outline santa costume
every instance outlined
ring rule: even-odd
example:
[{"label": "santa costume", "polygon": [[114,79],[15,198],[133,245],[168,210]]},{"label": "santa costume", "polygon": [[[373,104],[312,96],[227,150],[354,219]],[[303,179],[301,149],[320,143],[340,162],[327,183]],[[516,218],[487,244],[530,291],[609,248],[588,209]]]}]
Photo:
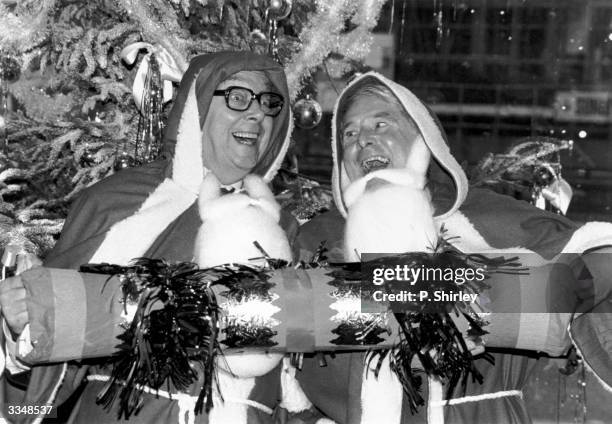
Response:
[{"label": "santa costume", "polygon": [[[445,238],[465,253],[491,253],[496,256],[519,254],[533,262],[522,264],[529,266],[531,277],[547,287],[545,293],[559,293],[555,286],[569,288],[563,308],[551,307],[544,298],[538,314],[512,313],[487,328],[505,346],[533,350],[534,355],[519,351],[492,350],[495,365],[477,357],[474,362],[485,378],[482,384],[468,380],[466,393],[458,384],[450,398],[446,398],[446,390],[436,380],[424,379],[422,388],[426,405],[415,415],[411,414],[397,379],[390,372],[376,378],[365,366],[363,353],[340,353],[327,357],[325,367],[316,359],[306,360],[298,379],[309,398],[323,413],[342,424],[401,424],[416,423],[491,424],[531,422],[522,397],[522,389],[535,363],[537,350],[559,356],[567,351],[572,340],[588,366],[609,390],[612,383],[612,306],[612,266],[604,253],[598,254],[589,249],[603,249],[612,244],[612,225],[605,223],[577,224],[562,216],[542,211],[525,202],[481,189],[469,189],[466,175],[451,153],[444,133],[435,116],[411,91],[374,72],[368,72],[354,79],[337,98],[332,124],[333,175],[332,186],[336,209],[320,215],[301,227],[296,246],[296,254],[306,261],[325,240],[330,261],[341,261],[345,255],[344,240],[359,243],[359,228],[352,234],[344,235],[344,223],[348,215],[347,189],[351,184],[342,160],[339,110],[345,110],[343,102],[365,85],[383,85],[394,94],[404,110],[412,119],[432,156],[427,176],[427,186],[433,205],[436,225],[446,228]],[[390,245],[397,245],[396,235],[405,236],[400,227],[406,218],[386,209],[382,222],[371,223],[383,242],[388,239]],[[525,285],[509,291],[515,313],[530,300],[530,285]],[[401,173],[405,170],[387,169],[379,172]],[[387,199],[389,206],[403,199]],[[495,275],[490,282],[495,286]]]},{"label": "santa costume", "polygon": [[[291,114],[288,105],[289,94],[283,68],[271,59],[248,52],[222,52],[193,58],[181,82],[165,131],[162,158],[141,167],[123,170],[85,190],[72,206],[59,241],[44,263],[44,268],[34,269],[22,274],[22,278],[48,293],[36,293],[40,298],[48,300],[49,305],[28,305],[31,320],[45,322],[50,326],[49,333],[39,340],[38,350],[47,356],[43,360],[55,364],[32,366],[27,390],[21,391],[5,382],[2,392],[4,410],[9,405],[62,405],[70,397],[70,422],[117,423],[117,409],[106,410],[96,403],[96,397],[108,379],[110,369],[97,365],[99,361],[62,363],[68,352],[81,349],[88,356],[95,356],[96,344],[104,340],[113,340],[121,330],[117,322],[101,323],[100,318],[88,315],[88,306],[100,301],[101,287],[82,281],[95,276],[71,272],[86,263],[126,264],[134,258],[141,257],[164,259],[171,262],[193,260],[195,241],[202,222],[198,208],[198,193],[208,171],[202,161],[202,129],[214,92],[221,82],[240,71],[259,71],[264,73],[272,84],[272,90],[285,97],[285,106],[275,119],[269,145],[253,171],[267,183],[273,178],[287,150],[291,129]],[[193,409],[201,382],[196,382],[187,393],[178,393],[171,387],[159,391],[145,390],[143,396],[145,404],[138,414],[130,417],[130,423],[151,423],[194,422],[215,424],[228,423],[271,423],[273,409],[281,396],[280,364],[266,374],[249,379],[248,384],[235,389],[242,395],[228,398],[223,403],[217,395],[212,413],[194,416]],[[290,233],[296,224],[291,217],[283,212],[279,223]],[[14,417],[16,421],[39,422],[44,416]],[[60,420],[65,420],[69,411],[60,409]],[[122,305],[108,303],[109,310]],[[226,408],[224,416],[223,405],[232,403],[233,407]],[[240,190],[242,180],[233,186]],[[231,248],[232,239],[224,242]],[[36,284],[44,280],[48,284]]]}]

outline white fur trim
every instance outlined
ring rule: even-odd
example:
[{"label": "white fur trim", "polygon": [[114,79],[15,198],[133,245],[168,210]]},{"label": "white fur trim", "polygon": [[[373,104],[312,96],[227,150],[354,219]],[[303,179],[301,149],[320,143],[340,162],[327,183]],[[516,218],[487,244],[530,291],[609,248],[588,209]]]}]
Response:
[{"label": "white fur trim", "polygon": [[367,72],[355,79],[345,88],[336,101],[332,121],[332,136],[331,145],[333,162],[332,181],[332,190],[336,206],[343,216],[348,216],[342,193],[349,179],[338,152],[337,127],[338,107],[345,93],[353,86],[360,83],[365,78],[374,78],[393,92],[417,126],[427,146],[436,160],[449,172],[457,187],[457,196],[453,205],[450,209],[439,217],[444,218],[455,212],[467,197],[468,183],[467,178],[461,167],[452,155],[443,135],[442,131],[435,121],[430,111],[411,91],[376,72]]},{"label": "white fur trim", "polygon": [[[54,403],[58,393],[62,385],[67,372],[68,364],[64,363],[62,366],[62,370],[59,378],[48,399],[44,404],[50,406]],[[36,417],[32,422],[32,424],[38,424],[42,423],[42,420],[46,418],[46,416],[41,414]]]},{"label": "white fur trim", "polygon": [[107,233],[105,238],[92,257],[89,262],[107,262],[126,266],[130,260],[143,255],[162,231],[195,201],[196,196],[171,180],[166,178],[145,201],[135,214],[114,224]]},{"label": "white fur trim", "polygon": [[401,418],[403,391],[402,385],[396,375],[391,369],[389,362],[389,354],[385,358],[379,371],[378,377],[374,376],[374,371],[365,363],[362,377],[361,398],[362,411],[360,424],[400,424]]},{"label": "white fur trim", "polygon": [[202,159],[202,133],[199,122],[200,122],[195,89],[195,78],[185,102],[183,113],[180,119],[177,131],[177,137],[172,169],[172,179],[178,184],[193,193],[197,194],[205,172]]},{"label": "white fur trim", "polygon": [[248,406],[244,404],[237,404],[230,401],[229,397],[243,399],[247,399],[255,385],[255,378],[237,378],[222,370],[218,370],[218,374],[219,392],[225,401],[220,401],[215,397],[214,405],[209,414],[209,423],[214,424],[234,423],[238,424],[247,423],[248,417]]},{"label": "white fur trim", "polygon": [[336,422],[330,419],[326,418],[321,418],[317,420],[315,424],[337,424]]},{"label": "white fur trim", "polygon": [[600,246],[608,245],[612,245],[612,223],[604,222],[588,222],[580,228],[576,230],[563,250],[563,253],[581,253],[589,249]]},{"label": "white fur trim", "polygon": [[576,348],[577,352],[583,360],[583,363],[586,369],[595,376],[596,379],[607,392],[612,393],[612,386],[608,385],[592,368],[586,359],[583,353],[578,345],[572,336],[571,329],[571,322],[567,328],[567,333],[568,333],[573,346]]},{"label": "white fur trim", "polygon": [[289,110],[288,121],[288,126],[286,135],[278,154],[264,175],[263,178],[267,183],[271,182],[281,166],[290,144],[292,131],[293,131],[293,116],[291,110]]},{"label": "white fur trim", "polygon": [[520,390],[509,390],[505,391],[501,391],[481,394],[479,395],[467,396],[445,400],[440,401],[436,406],[449,406],[462,404],[466,403],[477,402],[485,400],[497,399],[507,397],[515,396],[521,399],[523,398],[523,392]]},{"label": "white fur trim", "polygon": [[604,381],[599,376],[589,365],[586,361],[584,361],[584,365],[586,370],[595,377],[596,381],[600,384],[605,391],[612,394],[612,387],[609,385]]},{"label": "white fur trim", "polygon": [[[433,250],[437,242],[438,236],[437,228],[433,219],[433,208],[427,191],[409,186],[389,183],[374,190],[367,190],[351,204],[345,226],[344,251],[344,256],[347,261],[359,261],[361,253],[379,253],[428,252]],[[351,184],[360,184],[360,179]],[[381,238],[382,233],[387,236]]]},{"label": "white fur trim", "polygon": [[[262,252],[253,244],[256,240],[270,257],[291,261],[291,250],[285,232],[278,224],[278,215],[270,217],[265,208],[257,207],[258,202],[242,192],[209,199],[200,206],[203,223],[198,232],[195,245],[194,255],[196,263],[203,268],[216,266],[227,263],[240,263],[263,264],[265,260],[250,261],[254,258],[261,258]],[[268,203],[267,209],[275,209],[275,202],[272,198]]]},{"label": "white fur trim", "polygon": [[427,415],[427,424],[444,424],[443,395],[443,387],[440,381],[431,377],[428,377],[428,392]]},{"label": "white fur trim", "polygon": [[381,179],[396,185],[405,186],[417,189],[423,189],[425,185],[425,178],[416,174],[408,169],[384,169],[382,170],[374,171],[348,184],[344,190],[344,202],[346,207],[350,208],[353,203],[364,193],[368,182],[374,179]]},{"label": "white fur trim", "polygon": [[[253,407],[271,416],[274,411],[265,405],[247,398],[255,384],[254,378],[244,379],[235,378],[224,372],[220,372],[218,376],[219,386],[223,395],[222,400],[216,387],[213,396],[214,405],[208,416],[208,424],[247,424],[247,407]],[[198,397],[181,392],[171,393],[160,389],[156,390],[147,386],[139,386],[143,392],[177,401],[179,405],[178,423],[192,424],[195,420],[194,408]],[[110,380],[109,375],[88,375],[87,381],[106,382]]]},{"label": "white fur trim", "polygon": [[281,372],[281,380],[282,398],[280,406],[292,413],[297,413],[308,409],[312,407],[312,404],[303,391],[299,383],[295,377],[296,373],[296,368],[290,364],[289,358],[285,357],[283,360],[283,366]]},{"label": "white fur trim", "polygon": [[282,353],[264,352],[255,352],[247,350],[247,351],[228,353],[218,356],[216,364],[218,368],[235,377],[246,379],[262,376],[268,373],[272,370],[280,363],[284,356]]}]

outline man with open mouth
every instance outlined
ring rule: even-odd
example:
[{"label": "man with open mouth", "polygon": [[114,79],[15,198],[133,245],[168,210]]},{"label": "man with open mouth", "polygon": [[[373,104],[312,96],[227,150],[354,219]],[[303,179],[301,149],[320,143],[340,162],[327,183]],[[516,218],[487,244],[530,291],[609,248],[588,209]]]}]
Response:
[{"label": "man with open mouth", "polygon": [[[577,287],[587,283],[597,298],[583,308],[591,312],[609,312],[612,291],[610,263],[606,255],[594,254],[592,249],[612,244],[612,223],[577,224],[562,216],[540,210],[527,203],[483,189],[469,188],[466,175],[451,153],[443,130],[430,110],[409,90],[377,73],[369,72],[356,77],[338,97],[334,110],[331,145],[333,158],[332,188],[336,209],[319,215],[301,227],[295,252],[308,261],[324,241],[329,261],[358,260],[361,253],[391,253],[426,250],[428,240],[433,247],[442,226],[446,240],[465,253],[489,253],[499,256],[521,252],[542,260],[544,265],[531,268],[535,283],[555,284],[575,290],[571,296],[565,293],[563,301],[582,305]],[[483,384],[468,380],[465,393],[459,386],[447,394],[434,379],[423,377],[422,395],[426,402],[417,414],[412,414],[397,378],[386,373],[386,381],[376,377],[360,352],[342,352],[328,357],[324,367],[320,358],[305,359],[298,377],[306,394],[321,411],[341,424],[411,424],[415,423],[442,424],[525,424],[531,422],[521,390],[535,364],[535,358],[511,349],[517,348],[562,355],[570,348],[570,336],[582,356],[609,389],[612,384],[611,354],[604,348],[611,326],[608,314],[585,314],[572,318],[570,314],[542,314],[525,319],[517,302],[530,297],[530,287],[524,287],[525,293],[505,297],[516,313],[493,331],[506,342],[494,353],[495,365],[477,356],[474,363],[484,377]],[[576,259],[570,267],[557,261],[561,253],[572,253]],[[554,296],[561,291],[548,285]],[[419,235],[416,246],[410,234]],[[559,271],[553,279],[551,269]],[[543,305],[540,312],[549,312]]]},{"label": "man with open mouth", "polygon": [[[198,229],[202,226],[198,198],[203,182],[212,173],[226,191],[241,191],[245,177],[262,179],[262,184],[270,182],[279,168],[289,145],[291,129],[291,113],[288,105],[289,93],[283,68],[271,58],[248,52],[220,52],[193,57],[181,81],[165,130],[161,157],[152,163],[121,171],[85,190],[73,204],[59,241],[39,270],[32,270],[4,282],[0,292],[3,316],[13,333],[19,335],[28,323],[35,329],[37,316],[51,316],[50,322],[61,323],[46,330],[44,343],[50,356],[30,369],[29,385],[24,390],[7,384],[0,389],[0,405],[5,409],[11,405],[60,405],[58,422],[77,422],[113,423],[118,421],[117,405],[107,409],[97,398],[109,379],[110,369],[104,365],[108,358],[89,361],[88,366],[72,361],[68,351],[86,357],[103,344],[116,345],[119,325],[88,314],[93,304],[100,303],[103,286],[88,292],[87,274],[71,273],[53,274],[59,271],[76,270],[83,264],[104,262],[123,265],[138,257],[180,262],[192,262]],[[242,394],[230,400],[215,394],[212,412],[194,417],[194,405],[204,377],[200,373],[198,382],[190,386],[187,393],[178,393],[175,387],[164,387],[165,396],[143,387],[141,411],[129,418],[130,423],[196,422],[209,424],[274,423],[272,412],[280,396],[280,367],[277,360],[267,370],[248,379],[234,379]],[[56,300],[53,308],[33,313],[21,278],[51,289],[47,297]],[[289,214],[282,212],[280,225],[286,232],[295,231],[297,224]],[[45,417],[12,416],[15,422],[33,422]],[[67,299],[54,290],[64,286]],[[97,325],[106,331],[91,331]],[[122,307],[113,303],[108,308]],[[14,360],[12,366],[23,365]]]}]

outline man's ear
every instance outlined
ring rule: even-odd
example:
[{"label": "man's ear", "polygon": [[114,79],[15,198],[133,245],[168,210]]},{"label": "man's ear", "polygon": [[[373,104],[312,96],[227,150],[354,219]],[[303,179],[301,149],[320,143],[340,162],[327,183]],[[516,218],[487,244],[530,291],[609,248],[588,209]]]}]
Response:
[{"label": "man's ear", "polygon": [[423,177],[426,179],[431,159],[431,152],[429,148],[426,144],[421,134],[419,135],[413,144],[407,161],[406,168],[414,172],[416,176]]}]

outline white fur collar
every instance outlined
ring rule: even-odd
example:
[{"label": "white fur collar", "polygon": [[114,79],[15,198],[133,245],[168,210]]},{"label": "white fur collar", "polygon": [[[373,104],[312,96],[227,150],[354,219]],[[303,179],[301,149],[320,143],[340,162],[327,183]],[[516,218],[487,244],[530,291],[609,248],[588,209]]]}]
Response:
[{"label": "white fur collar", "polygon": [[368,182],[374,179],[381,179],[400,186],[408,186],[417,189],[423,189],[425,185],[425,175],[418,175],[408,169],[383,169],[369,173],[362,177],[352,182],[344,189],[343,196],[344,202],[347,208],[350,208],[354,203],[364,192]]},{"label": "white fur collar", "polygon": [[143,256],[161,232],[196,200],[197,196],[170,179],[165,179],[145,201],[135,214],[113,225],[107,233],[103,241],[89,261],[93,263],[99,263],[104,262],[121,265],[127,265],[132,259]]}]

